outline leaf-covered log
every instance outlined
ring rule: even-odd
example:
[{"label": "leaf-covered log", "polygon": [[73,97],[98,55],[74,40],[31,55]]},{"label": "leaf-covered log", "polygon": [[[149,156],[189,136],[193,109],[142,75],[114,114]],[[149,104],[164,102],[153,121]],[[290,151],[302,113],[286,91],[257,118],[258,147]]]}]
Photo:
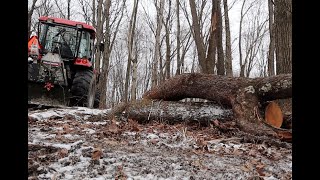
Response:
[{"label": "leaf-covered log", "polygon": [[234,117],[238,125],[243,130],[255,134],[260,134],[277,136],[277,131],[269,126],[265,125],[265,123],[259,116],[259,110],[260,102],[264,102],[270,100],[292,98],[292,74],[283,74],[275,76],[260,78],[229,77],[210,74],[191,73],[189,74],[181,74],[169,79],[162,84],[149,90],[144,94],[143,98],[148,99],[154,99],[168,101],[177,101],[186,98],[200,98],[210,100],[226,106],[232,108]]}]

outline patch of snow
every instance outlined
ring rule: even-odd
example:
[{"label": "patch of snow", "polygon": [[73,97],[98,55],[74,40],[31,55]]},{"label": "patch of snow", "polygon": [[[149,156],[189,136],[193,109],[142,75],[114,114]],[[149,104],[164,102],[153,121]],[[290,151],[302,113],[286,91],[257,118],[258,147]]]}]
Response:
[{"label": "patch of snow", "polygon": [[85,129],[81,131],[83,131],[89,133],[87,134],[92,134],[96,132],[95,130],[88,128]]},{"label": "patch of snow", "polygon": [[271,85],[270,83],[267,83],[259,89],[259,91],[266,92],[270,91],[272,86]]},{"label": "patch of snow", "polygon": [[149,139],[159,139],[159,137],[157,135],[153,134],[148,134],[147,137]]},{"label": "patch of snow", "polygon": [[249,86],[245,88],[244,87],[245,92],[249,93],[253,93],[251,94],[255,93],[255,90],[253,86]]}]

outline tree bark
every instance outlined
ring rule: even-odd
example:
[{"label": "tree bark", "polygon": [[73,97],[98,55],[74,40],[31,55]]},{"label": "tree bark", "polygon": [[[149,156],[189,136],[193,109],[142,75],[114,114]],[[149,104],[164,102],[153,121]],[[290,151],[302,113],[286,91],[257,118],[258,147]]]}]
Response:
[{"label": "tree bark", "polygon": [[212,0],[212,4],[211,21],[210,34],[208,42],[207,56],[206,59],[206,64],[212,75],[214,72],[214,68],[216,61],[217,40],[217,16],[216,7],[216,3]]},{"label": "tree bark", "polygon": [[126,74],[125,83],[125,94],[123,98],[123,101],[126,102],[129,100],[129,83],[130,79],[131,63],[134,62],[134,59],[138,60],[136,59],[138,58],[133,57],[133,44],[135,32],[136,18],[138,6],[138,0],[134,0],[134,5],[131,17],[129,26],[128,39],[128,57]]},{"label": "tree bark", "polygon": [[220,8],[221,1],[219,0],[214,1],[216,2],[217,21],[217,37],[216,35],[217,41],[217,74],[220,75],[225,75],[225,66],[224,55],[222,39],[222,24],[221,7]]},{"label": "tree bark", "polygon": [[99,108],[101,109],[106,108],[106,100],[107,84],[107,80],[109,72],[110,52],[109,46],[110,38],[109,34],[110,32],[109,26],[110,18],[110,14],[111,0],[106,0],[104,5],[105,13],[105,18],[106,24],[104,36],[105,38],[104,49],[103,54],[102,69],[100,78],[99,82],[99,86],[98,88],[100,92],[100,97]]},{"label": "tree bark", "polygon": [[100,49],[100,46],[99,46],[103,37],[103,25],[104,19],[102,19],[102,4],[103,0],[98,0],[97,13],[97,18],[96,23],[97,21],[96,28],[96,39],[97,45],[95,55],[95,69],[98,73],[99,74],[101,70],[100,66],[101,57],[101,53],[102,49]]},{"label": "tree bark", "polygon": [[124,116],[131,119],[135,120],[141,123],[146,123],[152,121],[158,121],[165,122],[169,124],[182,123],[191,123],[195,122],[201,125],[207,125],[213,120],[219,119],[220,123],[221,122],[227,121],[232,119],[232,110],[230,109],[224,108],[214,103],[210,102],[205,103],[187,102],[161,101],[142,100],[130,103],[130,106],[124,106],[116,110],[118,114],[119,112],[125,112]]},{"label": "tree bark", "polygon": [[292,0],[278,0],[273,2],[275,2],[274,12],[275,11],[275,36],[276,56],[276,74],[291,73],[292,71]]},{"label": "tree bark", "polygon": [[177,36],[176,34],[177,38],[177,64],[176,75],[182,74],[181,73],[181,66],[182,62],[181,64],[180,51],[180,45],[181,47],[180,38],[180,8],[180,4],[179,0],[176,0],[176,8],[177,24]]},{"label": "tree bark", "polygon": [[274,12],[272,0],[268,0],[268,4],[269,18],[269,28],[270,40],[268,56],[268,75],[271,76],[275,75],[274,66],[274,60],[275,46],[274,37],[275,39],[274,30]]},{"label": "tree bark", "polygon": [[263,123],[259,117],[259,102],[262,102],[277,99],[284,99],[292,97],[292,74],[285,74],[263,78],[259,78],[229,77],[210,74],[191,73],[189,74],[182,74],[174,77],[166,81],[158,87],[153,88],[145,93],[143,96],[146,99],[155,99],[169,101],[177,101],[186,98],[200,98],[209,100],[228,108],[232,108],[236,122],[240,129],[253,134],[259,134],[277,136],[273,129]]},{"label": "tree bark", "polygon": [[232,77],[233,75],[232,64],[232,60],[231,43],[231,37],[229,21],[228,12],[228,4],[227,0],[223,0],[224,8],[224,15],[225,23],[226,41],[226,50],[225,63],[226,75]]},{"label": "tree bark", "polygon": [[164,6],[164,0],[159,0],[159,7],[156,3],[157,15],[157,25],[155,39],[155,47],[153,64],[152,71],[152,79],[151,86],[153,87],[157,85],[158,83],[158,64],[159,60],[160,44],[160,38],[162,26],[162,22]]},{"label": "tree bark", "polygon": [[[192,18],[192,24],[193,30],[192,28],[193,33],[192,33],[194,38],[197,50],[198,55],[198,59],[200,67],[202,73],[210,73],[208,67],[207,68],[206,57],[205,46],[203,42],[203,39],[201,33],[199,21],[199,18],[197,14],[195,2],[194,0],[189,0],[191,12]],[[211,73],[213,73],[212,71]]]},{"label": "tree bark", "polygon": [[28,12],[28,39],[30,37],[31,33],[31,21],[33,13],[36,7],[35,5],[37,1],[38,0],[33,0],[32,3],[30,10]]}]

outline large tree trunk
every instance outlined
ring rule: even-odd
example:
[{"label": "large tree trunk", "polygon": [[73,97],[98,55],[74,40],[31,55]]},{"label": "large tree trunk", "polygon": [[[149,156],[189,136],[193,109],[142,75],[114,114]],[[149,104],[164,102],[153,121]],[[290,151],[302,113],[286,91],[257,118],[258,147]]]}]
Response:
[{"label": "large tree trunk", "polygon": [[276,74],[291,73],[292,71],[292,0],[278,0],[273,2],[275,2],[274,10],[275,14],[274,19],[275,17],[275,36],[276,58]]},{"label": "large tree trunk", "polygon": [[235,120],[240,129],[253,134],[259,134],[276,136],[276,134],[273,129],[263,123],[260,119],[258,108],[260,107],[259,102],[263,102],[276,99],[292,98],[292,74],[285,74],[263,78],[255,78],[231,77],[208,74],[190,73],[192,74],[182,74],[169,79],[159,86],[152,89],[146,92],[143,97],[146,99],[155,99],[169,101],[177,101],[186,98],[200,98],[210,100],[227,107],[232,108]]}]

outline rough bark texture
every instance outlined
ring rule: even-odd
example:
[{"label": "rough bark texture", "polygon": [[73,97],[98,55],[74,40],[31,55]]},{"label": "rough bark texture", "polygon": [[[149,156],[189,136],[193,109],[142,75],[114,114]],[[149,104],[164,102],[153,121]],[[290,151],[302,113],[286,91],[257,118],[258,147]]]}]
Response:
[{"label": "rough bark texture", "polygon": [[[161,20],[162,20],[163,16],[164,5],[164,1],[162,0],[160,0],[159,3],[159,5],[156,4],[157,14],[156,21],[157,19],[157,24],[155,38],[155,47],[153,64],[152,71],[152,82],[151,86],[153,87],[157,85],[158,83],[158,66],[160,47],[160,39],[162,26],[163,24]],[[157,2],[158,4],[158,1]]]},{"label": "rough bark texture", "polygon": [[181,45],[180,40],[180,15],[179,8],[180,10],[179,6],[180,6],[179,0],[176,0],[176,8],[177,24],[177,33],[176,31],[177,35],[176,34],[177,38],[177,64],[176,75],[179,75],[181,72],[181,65],[180,50],[180,43]]},{"label": "rough bark texture", "polygon": [[199,22],[199,18],[196,9],[196,5],[194,0],[189,0],[192,18],[192,24],[193,38],[194,38],[197,50],[198,57],[199,63],[200,68],[202,73],[212,73],[206,62],[206,58],[205,45],[204,45]]},{"label": "rough bark texture", "polygon": [[217,103],[233,109],[234,116],[238,125],[243,130],[255,134],[259,134],[276,135],[272,128],[266,126],[259,117],[259,102],[263,102],[269,100],[291,98],[292,96],[292,74],[285,74],[263,78],[257,78],[229,77],[209,74],[191,73],[189,74],[182,74],[174,77],[166,81],[161,85],[152,89],[144,94],[144,99],[154,99],[170,101],[177,101],[186,98],[200,98],[214,101]]},{"label": "rough bark texture", "polygon": [[214,1],[216,2],[217,18],[217,53],[217,58],[218,56],[217,63],[217,74],[220,75],[225,75],[225,64],[224,55],[222,39],[223,39],[222,26],[222,22],[221,9],[220,7],[221,1],[219,0]]},{"label": "rough bark texture", "polygon": [[273,2],[275,2],[275,5],[274,10],[275,14],[274,18],[275,22],[275,36],[276,58],[276,74],[292,73],[292,0],[278,0]]},{"label": "rough bark texture", "polygon": [[211,102],[203,103],[190,102],[188,103],[184,102],[164,101],[141,100],[139,101],[131,102],[130,105],[119,106],[114,112],[114,115],[118,115],[123,112],[125,117],[135,120],[141,123],[145,123],[153,121],[158,121],[165,122],[169,124],[182,123],[180,122],[189,123],[198,123],[202,125],[208,125],[210,121],[214,120],[219,119],[219,121],[226,121],[232,119],[232,110],[230,109],[224,108],[216,104]]},{"label": "rough bark texture", "polygon": [[31,22],[33,13],[36,7],[35,5],[37,1],[38,0],[33,0],[32,3],[30,10],[28,12],[28,39],[30,37],[31,33]]},{"label": "rough bark texture", "polygon": [[268,4],[269,18],[269,28],[270,40],[268,56],[268,75],[271,76],[275,75],[274,66],[274,60],[275,44],[274,23],[274,13],[273,2],[272,4],[271,0],[268,0]]},{"label": "rough bark texture", "polygon": [[224,8],[224,17],[225,23],[226,41],[226,50],[225,63],[226,75],[231,77],[233,76],[232,63],[232,58],[231,41],[231,37],[229,21],[228,12],[228,4],[227,0],[223,0]]}]

